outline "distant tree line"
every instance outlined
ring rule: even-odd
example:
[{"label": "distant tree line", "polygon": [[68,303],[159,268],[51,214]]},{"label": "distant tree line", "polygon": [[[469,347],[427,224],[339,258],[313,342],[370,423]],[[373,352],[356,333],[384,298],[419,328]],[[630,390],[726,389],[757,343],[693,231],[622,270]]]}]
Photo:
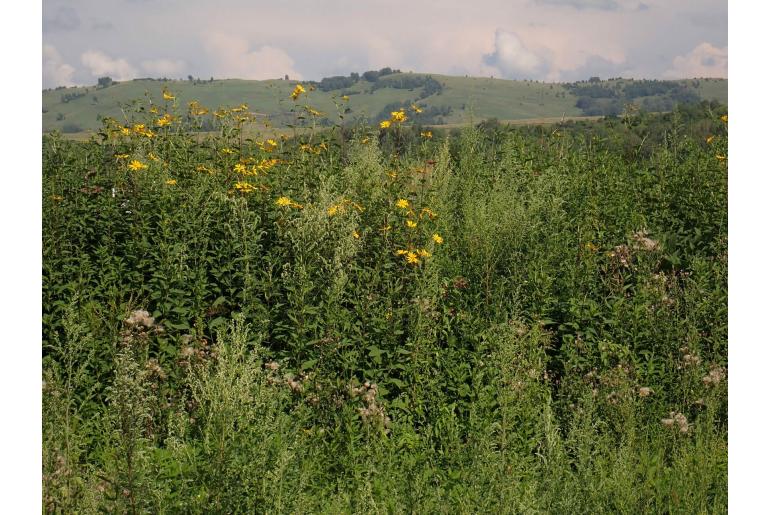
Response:
[{"label": "distant tree line", "polygon": [[623,112],[625,105],[632,103],[636,104],[645,111],[672,111],[677,105],[699,103],[701,99],[695,88],[699,83],[688,84],[684,82],[674,81],[648,80],[631,80],[620,83],[618,78],[607,81],[601,81],[595,76],[588,80],[565,84],[565,88],[578,97],[575,106],[581,110],[584,115],[591,116],[615,116]]}]

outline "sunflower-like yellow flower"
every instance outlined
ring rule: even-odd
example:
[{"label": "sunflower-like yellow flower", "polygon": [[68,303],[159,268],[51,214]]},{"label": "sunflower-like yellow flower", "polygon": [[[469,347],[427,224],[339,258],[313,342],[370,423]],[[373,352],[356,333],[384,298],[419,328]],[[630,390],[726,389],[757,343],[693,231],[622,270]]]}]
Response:
[{"label": "sunflower-like yellow flower", "polygon": [[412,103],[411,108],[415,113],[422,113],[423,111],[420,107],[415,104],[413,104]]},{"label": "sunflower-like yellow flower", "polygon": [[148,165],[145,164],[140,161],[136,160],[133,160],[129,163],[128,168],[134,171],[138,171],[140,170],[147,169]]},{"label": "sunflower-like yellow flower", "polygon": [[407,262],[407,263],[411,264],[415,264],[415,265],[420,263],[420,261],[418,258],[416,253],[412,251],[408,251],[410,252],[407,252],[405,258]]},{"label": "sunflower-like yellow flower", "polygon": [[246,172],[246,166],[242,163],[238,163],[234,165],[234,170],[236,173],[243,174]]},{"label": "sunflower-like yellow flower", "polygon": [[719,160],[722,161],[726,160],[726,156],[724,155],[718,154],[714,157]]},{"label": "sunflower-like yellow flower", "polygon": [[252,192],[256,190],[255,186],[247,182],[236,182],[235,184],[235,188],[243,193],[247,193]]},{"label": "sunflower-like yellow flower", "polygon": [[436,218],[438,215],[430,209],[428,208],[423,208],[420,213],[420,218],[422,218],[423,214],[427,216],[432,220]]},{"label": "sunflower-like yellow flower", "polygon": [[170,114],[166,113],[161,118],[157,119],[156,123],[159,127],[163,127],[172,123],[173,119],[173,118]]},{"label": "sunflower-like yellow flower", "polygon": [[301,84],[297,84],[291,94],[291,99],[296,100],[301,94],[306,93],[305,89]]},{"label": "sunflower-like yellow flower", "polygon": [[176,97],[170,93],[167,89],[164,88],[163,92],[163,96],[164,100],[171,101],[175,100]]},{"label": "sunflower-like yellow flower", "polygon": [[391,121],[389,120],[385,120],[380,122],[380,128],[382,129],[386,129],[390,127],[391,125]]},{"label": "sunflower-like yellow flower", "polygon": [[128,158],[129,156],[129,154],[115,154],[115,156],[114,156],[116,160],[124,160]]},{"label": "sunflower-like yellow flower", "polygon": [[711,135],[706,138],[706,142],[707,144],[711,144],[715,138],[715,136],[713,135]]},{"label": "sunflower-like yellow flower", "polygon": [[303,206],[295,202],[288,197],[283,196],[276,199],[276,205],[283,207],[290,207],[299,209]]},{"label": "sunflower-like yellow flower", "polygon": [[349,99],[350,99],[348,95],[344,95],[340,98],[344,101],[349,101]]},{"label": "sunflower-like yellow flower", "polygon": [[352,233],[353,238],[356,239],[360,239],[360,234],[357,230],[353,230]]},{"label": "sunflower-like yellow flower", "polygon": [[417,252],[418,255],[423,258],[428,258],[432,256],[432,255],[430,252],[425,249],[419,249]]},{"label": "sunflower-like yellow flower", "polygon": [[172,186],[177,184],[177,180],[175,179],[169,179],[165,181],[166,184]]},{"label": "sunflower-like yellow flower", "polygon": [[409,201],[405,199],[401,198],[396,201],[396,207],[397,207],[401,209],[408,209],[409,207]]},{"label": "sunflower-like yellow flower", "polygon": [[400,250],[396,250],[395,254],[399,256],[408,254],[409,251],[404,249],[398,249]]},{"label": "sunflower-like yellow flower", "polygon": [[433,132],[429,130],[427,131],[423,131],[420,133],[421,137],[428,139],[430,139],[433,137],[432,133]]},{"label": "sunflower-like yellow flower", "polygon": [[432,240],[437,244],[443,244],[444,240],[438,233],[434,233],[432,236]]},{"label": "sunflower-like yellow flower", "polygon": [[405,113],[402,108],[402,110],[391,112],[391,120],[395,122],[402,123],[406,121],[407,117]]},{"label": "sunflower-like yellow flower", "polygon": [[406,222],[405,223],[408,228],[412,229],[416,228],[418,224],[412,220],[406,220]]},{"label": "sunflower-like yellow flower", "polygon": [[158,114],[159,112],[159,110],[157,106],[153,106],[148,110],[153,114]]},{"label": "sunflower-like yellow flower", "polygon": [[722,122],[727,123],[728,121],[728,116],[727,114],[720,116],[720,119]]}]

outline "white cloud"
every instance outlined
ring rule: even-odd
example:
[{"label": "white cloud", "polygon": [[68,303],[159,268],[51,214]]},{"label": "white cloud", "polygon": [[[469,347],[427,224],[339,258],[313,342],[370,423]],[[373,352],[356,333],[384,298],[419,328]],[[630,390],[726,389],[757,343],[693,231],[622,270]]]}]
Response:
[{"label": "white cloud", "polygon": [[243,38],[222,33],[210,33],[203,36],[204,49],[211,56],[215,76],[225,78],[255,79],[255,80],[280,78],[287,74],[293,79],[302,79],[301,75],[294,67],[294,60],[282,49],[266,45],[254,50],[250,49],[248,41]]},{"label": "white cloud", "polygon": [[64,62],[62,57],[56,48],[52,45],[44,44],[42,49],[43,87],[74,86],[73,75],[75,71],[74,67]]},{"label": "white cloud", "polygon": [[153,60],[146,60],[141,62],[142,69],[155,77],[162,77],[160,76],[171,78],[177,77],[185,71],[186,65],[185,61],[181,60],[163,59],[157,59]]},{"label": "white cloud", "polygon": [[721,78],[727,78],[728,68],[728,52],[727,47],[721,48],[716,47],[706,42],[702,42],[689,53],[683,56],[678,56],[674,58],[671,68],[664,73],[664,77],[669,78],[693,78],[698,77]]},{"label": "white cloud", "polygon": [[505,77],[514,78],[530,78],[538,74],[542,69],[544,64],[542,60],[525,46],[515,33],[499,29],[495,33],[494,53],[484,56],[484,62],[489,65],[495,67],[501,71]]},{"label": "white cloud", "polygon": [[130,80],[138,76],[134,67],[132,66],[123,58],[113,59],[103,52],[95,50],[89,50],[81,55],[81,63],[86,66],[94,77],[110,76],[112,79],[120,81]]}]

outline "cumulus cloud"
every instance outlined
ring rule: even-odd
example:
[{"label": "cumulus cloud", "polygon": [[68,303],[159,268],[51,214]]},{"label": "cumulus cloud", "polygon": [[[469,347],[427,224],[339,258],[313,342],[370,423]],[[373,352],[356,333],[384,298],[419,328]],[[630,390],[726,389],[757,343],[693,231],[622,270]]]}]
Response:
[{"label": "cumulus cloud", "polygon": [[671,68],[664,73],[664,77],[673,79],[680,78],[709,77],[710,78],[727,78],[728,64],[728,54],[727,47],[721,48],[716,47],[706,42],[702,42],[690,52],[683,56],[678,56],[674,58]]},{"label": "cumulus cloud", "polygon": [[79,28],[81,24],[80,18],[77,11],[71,7],[63,6],[57,9],[53,16],[44,17],[43,22],[43,28],[48,31],[73,31]]},{"label": "cumulus cloud", "polygon": [[494,52],[484,56],[484,63],[501,71],[505,78],[530,78],[541,73],[544,67],[543,61],[535,54],[526,47],[515,33],[498,29],[495,34]]},{"label": "cumulus cloud", "polygon": [[153,60],[145,60],[140,63],[143,70],[155,77],[176,77],[183,73],[186,67],[186,63],[182,60],[162,59],[155,59]]},{"label": "cumulus cloud", "polygon": [[258,80],[279,78],[287,74],[294,79],[302,79],[301,75],[294,67],[295,61],[282,49],[266,45],[255,49],[251,49],[247,40],[241,37],[219,33],[213,33],[203,36],[204,49],[212,59],[214,74],[218,77],[226,77]]},{"label": "cumulus cloud", "polygon": [[94,77],[110,76],[112,78],[119,81],[130,80],[136,77],[137,73],[134,67],[129,64],[127,60],[120,58],[114,59],[102,52],[97,50],[89,50],[81,55],[81,63],[86,66]]},{"label": "cumulus cloud", "polygon": [[75,71],[74,67],[64,62],[62,56],[53,45],[44,44],[42,50],[42,61],[43,83],[43,87],[74,86],[73,75]]}]

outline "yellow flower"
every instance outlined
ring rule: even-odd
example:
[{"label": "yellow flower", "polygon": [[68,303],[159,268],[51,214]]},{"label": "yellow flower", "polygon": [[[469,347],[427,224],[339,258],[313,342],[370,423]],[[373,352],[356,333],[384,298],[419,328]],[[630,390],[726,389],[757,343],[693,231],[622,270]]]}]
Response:
[{"label": "yellow flower", "polygon": [[291,99],[296,100],[302,93],[306,93],[305,89],[301,84],[297,84],[291,94]]},{"label": "yellow flower", "polygon": [[246,172],[246,167],[245,165],[241,163],[237,163],[234,167],[234,171],[237,173],[241,173],[242,174]]},{"label": "yellow flower", "polygon": [[423,131],[420,133],[421,137],[428,139],[431,139],[433,135],[432,136],[432,131]]},{"label": "yellow flower", "polygon": [[403,199],[398,199],[395,206],[401,209],[407,209],[409,208],[409,204],[408,200],[401,198]]},{"label": "yellow flower", "polygon": [[412,229],[417,227],[417,223],[411,220],[406,220],[406,225],[407,227]]},{"label": "yellow flower", "polygon": [[131,129],[127,127],[122,127],[120,130],[120,131],[123,136],[129,136],[131,133]]},{"label": "yellow flower", "polygon": [[166,113],[160,118],[156,121],[156,124],[161,127],[168,125],[173,121],[173,117],[170,114]]},{"label": "yellow flower", "polygon": [[381,228],[380,227],[380,231],[384,233],[388,232],[391,228],[390,224],[386,225]]},{"label": "yellow flower", "polygon": [[213,170],[212,170],[208,168],[204,165],[199,165],[196,167],[196,171],[200,172],[204,172],[213,173]]},{"label": "yellow flower", "polygon": [[400,255],[406,255],[409,251],[404,249],[400,249],[396,251],[396,255],[402,256]]},{"label": "yellow flower", "polygon": [[334,205],[333,205],[327,209],[327,213],[330,217],[335,215],[339,212],[344,209],[344,207],[340,205],[336,204]]},{"label": "yellow flower", "polygon": [[358,239],[360,239],[360,233],[358,231],[354,230],[353,230],[352,234],[353,238]]},{"label": "yellow flower", "polygon": [[115,154],[115,156],[114,156],[116,160],[123,160],[128,158],[129,156],[129,154]]},{"label": "yellow flower", "polygon": [[128,168],[135,171],[146,169],[148,166],[145,164],[137,160],[133,160],[129,163]]},{"label": "yellow flower", "polygon": [[713,135],[711,135],[707,137],[706,142],[707,144],[711,144],[715,138],[715,136]]},{"label": "yellow flower", "polygon": [[149,109],[150,113],[157,114],[158,114],[159,110],[158,110],[157,106],[153,106]]},{"label": "yellow flower", "polygon": [[168,101],[171,100],[175,100],[176,97],[170,93],[169,93],[167,89],[164,89],[163,92],[163,98]]},{"label": "yellow flower", "polygon": [[398,111],[391,112],[391,120],[397,122],[401,123],[407,120],[406,113],[402,110]]},{"label": "yellow flower", "polygon": [[240,191],[244,193],[248,193],[256,190],[256,187],[251,184],[247,182],[236,182],[235,184],[235,188]]},{"label": "yellow flower", "polygon": [[343,101],[349,101],[349,97],[348,95],[344,95],[341,97]]},{"label": "yellow flower", "polygon": [[147,156],[150,160],[155,161],[159,161],[159,159],[154,153],[150,152]]},{"label": "yellow flower", "polygon": [[50,198],[54,201],[58,202],[63,200],[63,196],[59,195],[52,195]]},{"label": "yellow flower", "polygon": [[167,184],[172,186],[177,184],[177,180],[175,179],[169,179],[164,182]]},{"label": "yellow flower", "polygon": [[226,154],[235,154],[235,151],[227,147],[220,149],[220,151],[221,153]]},{"label": "yellow flower", "polygon": [[714,157],[719,160],[722,161],[726,160],[726,157],[727,156],[718,154]]},{"label": "yellow flower", "polygon": [[291,207],[301,209],[302,207],[303,206],[293,201],[289,198],[285,196],[282,196],[276,200],[276,205],[280,206],[281,207]]},{"label": "yellow flower", "polygon": [[419,255],[420,256],[424,258],[428,258],[431,257],[432,254],[428,251],[425,249],[419,249],[417,252]]},{"label": "yellow flower", "polygon": [[410,264],[419,264],[419,260],[416,253],[412,251],[410,251],[406,253],[406,261]]},{"label": "yellow flower", "polygon": [[392,121],[386,120],[380,122],[380,128],[382,129],[386,129],[390,127]]},{"label": "yellow flower", "polygon": [[728,116],[727,114],[720,116],[721,121],[723,121],[725,123],[729,122],[728,121]]},{"label": "yellow flower", "polygon": [[415,104],[413,104],[412,103],[411,108],[414,112],[419,114],[420,113],[423,111],[420,107]]},{"label": "yellow flower", "polygon": [[443,244],[444,240],[438,233],[434,233],[432,236],[433,241],[437,244]]}]

